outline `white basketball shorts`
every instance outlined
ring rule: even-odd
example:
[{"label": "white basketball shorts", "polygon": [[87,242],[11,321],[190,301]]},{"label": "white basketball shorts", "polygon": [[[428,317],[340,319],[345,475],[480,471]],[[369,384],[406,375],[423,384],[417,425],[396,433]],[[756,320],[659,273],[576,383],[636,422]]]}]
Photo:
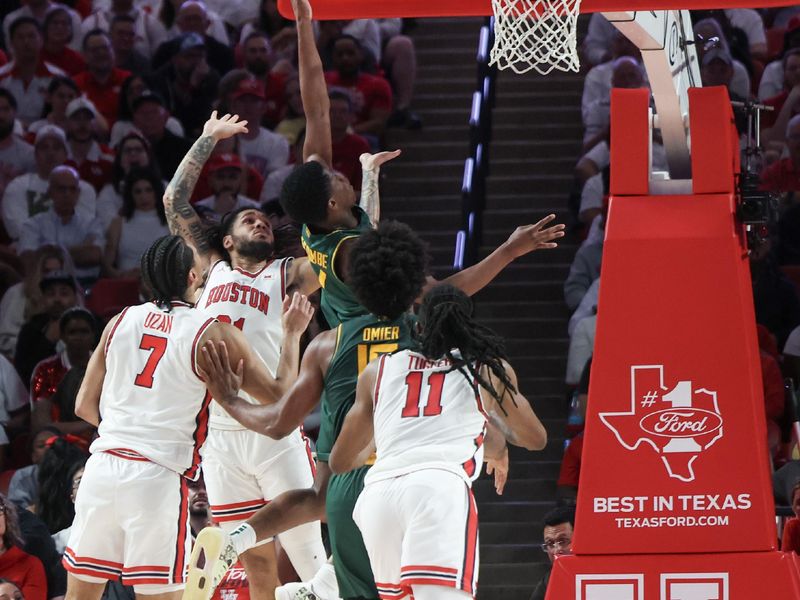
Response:
[{"label": "white basketball shorts", "polygon": [[191,535],[188,510],[188,492],[185,477],[150,461],[133,451],[121,449],[93,454],[87,462],[75,502],[76,514],[63,560],[64,567],[75,577],[84,581],[102,583],[106,580],[121,580],[124,585],[132,585],[138,594],[158,594],[183,589],[191,546]]},{"label": "white basketball shorts", "polygon": [[472,595],[476,592],[479,561],[477,508],[470,488],[460,476],[445,470],[428,469],[367,484],[357,502],[352,516],[361,531],[381,598],[402,598],[412,596],[411,585],[436,585],[455,588]]}]

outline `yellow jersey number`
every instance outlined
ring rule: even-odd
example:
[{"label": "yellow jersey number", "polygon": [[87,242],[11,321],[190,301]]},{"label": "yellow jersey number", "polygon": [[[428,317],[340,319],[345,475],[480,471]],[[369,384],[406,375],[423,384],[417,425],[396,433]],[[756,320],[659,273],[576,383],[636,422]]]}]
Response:
[{"label": "yellow jersey number", "polygon": [[372,344],[362,343],[357,346],[358,356],[358,373],[361,374],[368,364],[373,360],[384,354],[388,354],[397,351],[399,347],[397,343],[378,343]]}]

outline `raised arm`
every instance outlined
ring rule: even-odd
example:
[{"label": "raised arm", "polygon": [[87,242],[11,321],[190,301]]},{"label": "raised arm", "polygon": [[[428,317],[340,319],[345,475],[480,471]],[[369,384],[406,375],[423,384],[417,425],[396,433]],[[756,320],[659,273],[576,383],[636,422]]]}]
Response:
[{"label": "raised arm", "polygon": [[329,458],[329,465],[333,473],[339,474],[352,470],[362,465],[371,451],[374,433],[373,409],[375,381],[381,359],[375,359],[367,366],[358,378],[355,403],[346,416],[340,434],[337,438]]},{"label": "raised arm", "polygon": [[502,401],[502,405],[485,389],[481,388],[481,397],[492,424],[496,426],[510,444],[523,447],[529,450],[541,450],[545,447],[547,440],[547,434],[543,425],[532,409],[527,398],[518,391],[517,378],[513,368],[504,360],[503,365],[510,381],[516,391],[507,388],[486,366],[482,367],[482,375],[491,382]]},{"label": "raised arm", "polygon": [[212,260],[213,252],[206,237],[205,230],[199,217],[189,202],[199,176],[217,141],[231,137],[236,134],[246,132],[247,121],[239,121],[237,116],[226,115],[219,119],[215,110],[205,125],[202,133],[184,157],[164,193],[164,207],[170,231],[173,235],[179,235],[188,243],[192,245],[201,257]]},{"label": "raised arm", "polygon": [[238,391],[243,373],[243,366],[238,364],[238,377],[220,346],[210,344],[204,349],[210,359],[202,369],[208,388],[212,395],[234,419],[246,428],[275,439],[281,439],[300,426],[319,400],[324,388],[324,375],[335,346],[335,330],[318,335],[308,347],[303,357],[298,378],[290,390],[277,403],[264,405],[253,405],[238,397]]},{"label": "raised arm", "polygon": [[292,0],[292,6],[296,19],[298,42],[299,79],[301,95],[306,121],[306,132],[303,150],[303,161],[318,160],[328,168],[332,167],[332,148],[330,118],[330,103],[322,64],[317,47],[312,25],[312,10],[308,0]]},{"label": "raised arm", "polygon": [[360,199],[360,206],[367,214],[371,223],[374,227],[378,224],[380,217],[379,180],[380,169],[381,165],[395,158],[400,155],[401,150],[395,150],[390,152],[381,152],[374,154],[365,153],[361,155],[359,159],[362,167],[362,183]]},{"label": "raised arm", "polygon": [[[468,295],[473,295],[485,287],[507,266],[517,258],[536,250],[553,248],[557,247],[556,240],[564,236],[564,224],[558,224],[547,227],[556,217],[552,214],[534,224],[518,227],[507,240],[488,256],[478,263],[451,276],[442,281],[460,289]],[[423,293],[437,282],[431,278]]]}]

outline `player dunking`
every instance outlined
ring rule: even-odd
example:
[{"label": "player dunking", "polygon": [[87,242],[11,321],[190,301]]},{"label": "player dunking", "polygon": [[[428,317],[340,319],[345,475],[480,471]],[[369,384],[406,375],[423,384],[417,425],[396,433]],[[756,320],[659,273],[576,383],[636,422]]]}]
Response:
[{"label": "player dunking", "polygon": [[[379,458],[366,475],[365,486],[352,515],[363,535],[381,598],[413,597],[417,600],[455,600],[475,597],[479,564],[477,511],[470,483],[480,474],[487,419],[495,423],[511,443],[533,450],[543,450],[548,436],[526,399],[516,390],[516,375],[505,360],[501,339],[472,319],[472,301],[458,289],[446,285],[434,287],[425,295],[420,312],[419,346],[374,359],[359,376],[355,405],[349,413],[329,459],[334,474],[359,469],[374,447]],[[385,298],[369,295],[358,295],[363,304],[378,314],[385,312]]]},{"label": "player dunking", "polygon": [[[272,373],[276,370],[283,343],[281,327],[281,303],[289,291],[298,290],[308,294],[320,287],[307,259],[274,259],[274,238],[269,220],[261,210],[250,208],[239,209],[223,217],[216,240],[207,236],[196,213],[188,201],[203,165],[217,141],[245,131],[245,123],[230,124],[230,119],[219,119],[215,112],[206,124],[203,133],[184,158],[163,198],[171,232],[182,236],[197,248],[199,257],[208,267],[208,279],[197,302],[197,308],[242,330],[256,353]],[[281,439],[275,440],[244,429],[215,402],[211,406],[209,438],[203,452],[203,472],[213,516],[223,529],[231,531],[267,503],[287,490],[312,486],[314,478],[314,463],[305,439],[298,426]],[[301,579],[310,579],[326,561],[319,521],[315,520],[280,533],[280,541]],[[272,539],[267,539],[241,556],[241,562],[247,574],[252,600],[271,600],[278,582]],[[257,403],[256,399],[244,395],[250,402]]]},{"label": "player dunking", "polygon": [[248,393],[265,402],[273,401],[296,378],[300,337],[314,311],[306,299],[296,293],[284,316],[284,349],[274,378],[252,352],[241,331],[193,309],[191,300],[203,282],[202,269],[193,250],[175,235],[158,239],[142,257],[141,270],[144,283],[153,291],[154,301],[127,308],[109,322],[89,363],[76,403],[76,414],[99,428],[75,503],[76,515],[63,561],[68,573],[68,600],[91,600],[101,598],[106,580],[117,579],[134,587],[137,596],[158,600],[177,600],[183,587],[190,544],[186,480],[198,477],[200,450],[206,436],[210,398],[200,374],[205,358],[202,346],[209,341],[224,342],[231,352],[247,362],[243,385]]}]

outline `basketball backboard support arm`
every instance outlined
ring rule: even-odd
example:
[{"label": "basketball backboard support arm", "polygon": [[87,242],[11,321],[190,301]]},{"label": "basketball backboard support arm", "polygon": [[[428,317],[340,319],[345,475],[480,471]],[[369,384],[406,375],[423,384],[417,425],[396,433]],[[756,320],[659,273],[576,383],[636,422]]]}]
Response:
[{"label": "basketball backboard support arm", "polygon": [[658,117],[658,123],[666,153],[670,179],[691,179],[690,140],[687,126],[689,105],[688,98],[688,88],[701,86],[698,60],[693,41],[692,27],[688,10],[661,10],[657,11],[627,11],[602,13],[617,29],[639,48],[648,77]]}]

